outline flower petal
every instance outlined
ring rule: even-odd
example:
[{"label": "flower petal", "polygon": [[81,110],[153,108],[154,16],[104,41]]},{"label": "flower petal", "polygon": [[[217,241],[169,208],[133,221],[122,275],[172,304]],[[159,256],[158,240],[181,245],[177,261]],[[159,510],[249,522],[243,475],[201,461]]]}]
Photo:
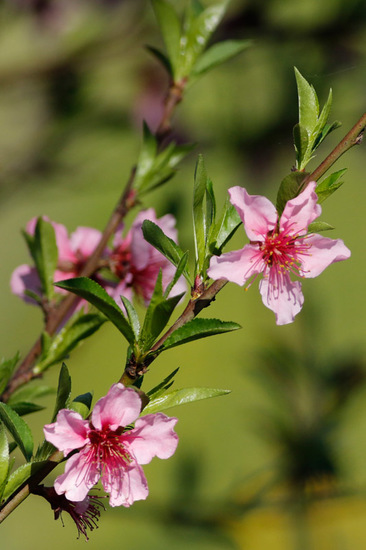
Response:
[{"label": "flower petal", "polygon": [[173,429],[178,419],[173,417],[169,417],[161,413],[150,414],[136,420],[135,428],[129,432],[126,432],[126,443],[139,464],[147,464],[156,456],[162,459],[167,459],[173,455],[176,449],[178,442],[178,436]]},{"label": "flower petal", "polygon": [[270,231],[274,229],[277,221],[277,213],[273,204],[265,197],[257,195],[249,195],[245,189],[239,186],[236,186],[229,189],[230,201],[238,212],[240,217],[243,222],[246,233],[248,237],[251,241],[263,240],[265,235]]},{"label": "flower petal", "polygon": [[303,275],[307,278],[312,278],[317,276],[327,267],[332,263],[348,259],[351,254],[350,250],[346,247],[341,239],[336,239],[336,240],[324,237],[317,234],[306,236],[306,241],[310,246],[310,251],[309,255],[302,255],[301,259]]},{"label": "flower petal", "polygon": [[209,268],[207,272],[210,277],[215,280],[223,278],[242,286],[254,275],[262,272],[265,266],[258,246],[249,244],[250,245],[245,245],[243,249],[222,254],[222,255],[218,257],[216,256],[212,257]]},{"label": "flower petal", "polygon": [[146,479],[142,469],[138,464],[134,464],[119,472],[119,476],[111,475],[109,476],[105,471],[102,477],[102,484],[105,491],[110,494],[109,504],[113,507],[122,505],[123,506],[128,507],[133,504],[134,501],[146,499],[149,493]]},{"label": "flower petal", "polygon": [[66,455],[73,450],[83,447],[88,441],[87,436],[89,429],[89,425],[88,421],[84,420],[79,413],[67,409],[63,409],[58,412],[56,423],[45,425],[43,429],[45,435],[45,439],[51,443]]},{"label": "flower petal", "polygon": [[92,253],[96,247],[99,243],[102,235],[100,231],[94,228],[86,227],[81,226],[76,228],[75,232],[72,233],[70,237],[70,245],[74,253],[79,252],[84,258],[88,258]]},{"label": "flower petal", "polygon": [[26,264],[24,264],[17,267],[13,272],[11,276],[10,285],[12,293],[22,298],[26,302],[33,304],[37,304],[37,302],[31,298],[24,294],[25,290],[30,290],[37,294],[41,297],[41,285],[38,273],[35,267],[32,267]]},{"label": "flower petal", "polygon": [[74,455],[67,460],[64,474],[57,477],[54,484],[54,487],[57,494],[65,494],[66,498],[72,501],[78,502],[85,499],[90,489],[98,482],[100,475],[97,461],[89,460],[84,450],[79,453]]},{"label": "flower petal", "polygon": [[269,278],[264,278],[260,281],[259,288],[264,305],[273,311],[276,316],[276,325],[282,325],[293,322],[294,318],[300,311],[304,302],[304,298],[301,289],[301,283],[297,281],[293,282],[289,277],[286,273],[282,278],[281,284],[275,288],[269,284]]},{"label": "flower petal", "polygon": [[309,183],[303,192],[293,199],[287,202],[282,214],[280,221],[280,231],[288,232],[293,235],[298,234],[302,235],[306,233],[308,227],[316,218],[320,216],[322,210],[320,205],[317,202],[318,198],[315,192],[316,182],[314,181]]},{"label": "flower petal", "polygon": [[136,420],[141,410],[141,399],[135,390],[131,388],[126,388],[120,383],[113,385],[105,396],[98,400],[93,410],[91,419],[94,427],[100,430],[104,427],[108,427],[112,430],[116,430],[119,426],[126,426]]}]

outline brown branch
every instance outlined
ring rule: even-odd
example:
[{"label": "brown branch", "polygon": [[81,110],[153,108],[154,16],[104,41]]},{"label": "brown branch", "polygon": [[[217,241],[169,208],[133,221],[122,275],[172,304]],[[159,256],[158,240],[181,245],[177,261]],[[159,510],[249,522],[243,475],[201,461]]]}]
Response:
[{"label": "brown branch", "polygon": [[[133,189],[133,185],[136,173],[136,167],[133,167],[123,192],[104,230],[100,241],[93,253],[88,260],[81,272],[79,276],[91,277],[97,270],[100,258],[110,238],[116,230],[130,209],[134,207],[137,202],[137,197]],[[21,363],[15,372],[6,389],[1,397],[2,401],[6,402],[14,391],[21,386],[33,379],[42,376],[31,371],[32,367],[39,356],[42,349],[41,338],[39,337]],[[171,120],[175,108],[182,100],[186,80],[178,83],[171,83],[164,104],[164,111],[159,125],[155,135],[157,142],[161,144],[171,131]],[[54,334],[70,313],[80,298],[70,293],[59,305],[50,310],[45,327],[45,331],[50,335]]]},{"label": "brown branch", "polygon": [[134,383],[140,375],[146,372],[147,366],[153,362],[159,354],[159,349],[171,334],[184,325],[195,318],[204,308],[208,307],[215,298],[218,293],[228,282],[226,279],[218,279],[211,284],[198,298],[190,300],[183,312],[175,322],[159,340],[154,345],[149,352],[149,356],[147,361],[140,363],[135,363],[133,357],[127,364],[125,370],[120,380],[125,385],[130,385]]},{"label": "brown branch", "polygon": [[304,183],[306,184],[312,181],[318,181],[339,158],[346,152],[354,146],[360,144],[366,127],[366,113],[364,113],[355,125],[351,129],[341,141],[326,158],[306,179]]}]

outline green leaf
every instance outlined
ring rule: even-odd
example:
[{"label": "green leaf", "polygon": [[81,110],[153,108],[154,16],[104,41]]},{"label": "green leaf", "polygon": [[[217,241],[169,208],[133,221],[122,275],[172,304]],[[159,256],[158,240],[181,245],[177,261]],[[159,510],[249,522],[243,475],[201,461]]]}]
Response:
[{"label": "green leaf", "polygon": [[328,177],[318,184],[315,190],[317,194],[318,198],[318,203],[321,203],[331,195],[344,183],[341,179],[347,169],[342,169],[335,172],[328,176]]},{"label": "green leaf", "polygon": [[58,251],[56,243],[55,231],[52,224],[39,217],[36,226],[34,236],[29,235],[25,231],[24,236],[27,242],[30,253],[35,263],[42,287],[42,292],[49,301],[54,297],[54,286],[53,288],[54,274],[57,266],[58,256]]},{"label": "green leaf", "polygon": [[164,343],[162,347],[164,350],[199,339],[240,329],[240,325],[234,322],[226,322],[216,319],[195,318],[173,332]]},{"label": "green leaf", "polygon": [[64,363],[61,367],[59,376],[57,392],[55,406],[52,417],[51,423],[55,422],[59,410],[63,409],[68,407],[71,391],[71,378],[67,367]]},{"label": "green leaf", "polygon": [[196,401],[210,398],[228,394],[230,390],[203,388],[187,388],[178,390],[174,390],[151,401],[149,403],[144,409],[141,414],[143,416],[147,414],[159,412],[176,406]]},{"label": "green leaf", "polygon": [[121,295],[120,297],[123,304],[126,310],[127,316],[131,327],[134,333],[135,339],[137,341],[139,337],[140,329],[140,324],[138,315],[132,303],[125,297]]},{"label": "green leaf", "polygon": [[20,358],[20,354],[18,352],[14,357],[8,360],[2,359],[0,363],[0,394],[2,394],[6,388],[7,385],[11,377]]},{"label": "green leaf", "polygon": [[35,385],[35,383],[30,383],[25,386],[15,391],[10,397],[8,403],[12,408],[15,403],[27,401],[26,402],[32,401],[45,396],[55,393],[55,389],[48,386],[42,385]]},{"label": "green leaf", "polygon": [[80,278],[69,279],[62,282],[59,282],[55,285],[69,291],[88,301],[106,316],[116,327],[123,335],[131,345],[134,345],[135,341],[133,330],[126,319],[122,311],[117,304],[98,283],[85,277],[78,277]]},{"label": "green leaf", "polygon": [[304,172],[294,171],[284,178],[281,183],[278,191],[276,203],[276,207],[278,214],[279,218],[281,216],[287,202],[292,199],[296,197],[299,193],[301,189],[302,184],[308,175],[308,174]]},{"label": "green leaf", "polygon": [[231,203],[230,203],[228,198],[225,203],[221,217],[215,225],[210,238],[209,247],[211,253],[213,254],[220,255],[224,247],[233,235],[242,222],[237,211]]},{"label": "green leaf", "polygon": [[37,412],[44,409],[45,407],[41,405],[34,403],[30,402],[18,401],[17,402],[13,404],[11,408],[20,416],[25,416],[23,415],[29,414],[33,412]]},{"label": "green leaf", "polygon": [[19,447],[26,460],[30,460],[33,453],[33,439],[31,431],[26,423],[11,407],[4,403],[0,402],[0,418],[12,436]]},{"label": "green leaf", "polygon": [[192,76],[198,76],[225,62],[239,54],[246,49],[252,44],[252,40],[228,40],[216,44],[212,46],[199,57],[192,70]]},{"label": "green leaf", "polygon": [[153,7],[164,41],[168,54],[170,63],[173,68],[173,72],[175,72],[176,65],[178,57],[181,32],[181,25],[176,12],[170,3],[165,0],[152,0]]},{"label": "green leaf", "polygon": [[308,233],[317,233],[330,230],[333,230],[334,228],[333,226],[325,222],[321,221],[311,223],[308,227]]},{"label": "green leaf", "polygon": [[306,130],[309,136],[313,133],[317,125],[319,112],[319,104],[317,96],[313,86],[309,84],[295,66],[295,74],[298,92],[299,116],[299,125]]},{"label": "green leaf", "polygon": [[69,408],[74,411],[78,413],[85,419],[89,414],[91,407],[92,400],[93,396],[90,392],[87,392],[87,393],[77,396],[71,403]]},{"label": "green leaf", "polygon": [[171,64],[167,56],[163,54],[160,50],[154,47],[147,45],[146,48],[157,60],[161,63],[168,73],[170,77],[173,77],[173,69]]},{"label": "green leaf", "polygon": [[171,373],[160,383],[149,391],[147,392],[147,396],[150,398],[155,398],[159,396],[169,388],[173,383],[173,379],[179,370],[179,366]]},{"label": "green leaf", "polygon": [[187,268],[188,260],[188,252],[189,251],[185,252],[180,261],[178,265],[173,278],[169,284],[167,286],[164,293],[164,298],[168,297],[172,289]]},{"label": "green leaf", "polygon": [[105,317],[98,314],[85,314],[80,311],[75,320],[74,316],[48,344],[46,354],[44,351],[39,362],[34,368],[34,373],[41,373],[51,366],[65,359],[72,350],[82,341],[97,331],[106,321]]},{"label": "green leaf", "polygon": [[11,474],[5,487],[3,495],[3,499],[6,500],[20,487],[33,475],[44,465],[44,460],[39,462],[34,462],[21,465],[20,467]]},{"label": "green leaf", "polygon": [[201,273],[203,269],[205,259],[206,247],[206,235],[205,218],[203,205],[206,192],[206,187],[208,179],[202,155],[199,155],[195,170],[194,183],[193,208],[193,220],[195,244],[196,272]]},{"label": "green leaf", "polygon": [[0,422],[0,502],[6,482],[8,477],[9,471],[10,460],[9,459],[9,447],[5,429],[4,425]]},{"label": "green leaf", "polygon": [[[149,220],[145,220],[142,225],[142,229],[144,238],[165,256],[171,263],[177,267],[180,263],[184,255],[184,253],[178,245],[171,239],[165,235],[161,228]],[[190,276],[187,270],[185,268],[183,274],[191,286]]]},{"label": "green leaf", "polygon": [[185,293],[166,299],[163,294],[162,283],[162,272],[160,271],[158,276],[153,294],[146,312],[144,321],[139,341],[139,346],[143,352],[149,350],[152,344],[168,322],[171,315],[179,301]]},{"label": "green leaf", "polygon": [[181,40],[180,57],[176,72],[176,80],[180,80],[183,78],[188,77],[199,56],[206,47],[208,41],[214,31],[225,13],[227,1],[223,1],[215,6],[210,6],[199,13],[192,10],[188,11],[184,26],[184,34]]}]

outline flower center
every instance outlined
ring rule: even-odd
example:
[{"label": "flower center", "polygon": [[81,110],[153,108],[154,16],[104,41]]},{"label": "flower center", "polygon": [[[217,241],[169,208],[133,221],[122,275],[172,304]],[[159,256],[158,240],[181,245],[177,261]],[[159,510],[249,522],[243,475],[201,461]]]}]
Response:
[{"label": "flower center", "polygon": [[110,256],[110,267],[112,272],[121,280],[125,279],[126,275],[130,272],[132,268],[131,263],[131,253],[129,249],[120,247],[114,251]]},{"label": "flower center", "polygon": [[89,432],[88,436],[90,443],[90,451],[94,461],[97,465],[101,473],[106,468],[111,472],[115,472],[133,461],[133,459],[128,451],[123,444],[123,437],[119,431],[113,431],[108,428],[104,428],[101,430],[94,429]]},{"label": "flower center", "polygon": [[285,274],[288,270],[299,276],[303,276],[303,272],[301,268],[301,256],[308,253],[310,246],[306,241],[306,237],[299,238],[297,235],[290,235],[284,232],[269,232],[266,237],[264,242],[259,243],[259,248],[262,254],[262,258],[266,265],[264,271],[264,275],[268,274],[268,269],[271,273],[274,269],[278,273]]}]

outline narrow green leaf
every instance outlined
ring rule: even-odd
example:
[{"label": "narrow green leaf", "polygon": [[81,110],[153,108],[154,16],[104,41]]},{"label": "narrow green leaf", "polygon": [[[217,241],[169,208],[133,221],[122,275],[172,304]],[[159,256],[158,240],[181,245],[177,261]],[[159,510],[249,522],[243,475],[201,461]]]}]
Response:
[{"label": "narrow green leaf", "polygon": [[134,333],[135,339],[137,341],[139,337],[140,329],[140,324],[138,315],[132,303],[125,297],[121,295],[120,297],[123,304],[126,310],[126,311],[130,325]]},{"label": "narrow green leaf", "polygon": [[173,69],[171,64],[167,56],[163,54],[160,50],[154,47],[147,45],[146,48],[163,66],[166,70],[170,77],[173,77]]},{"label": "narrow green leaf", "polygon": [[222,250],[233,235],[242,222],[237,211],[227,198],[225,203],[221,217],[217,223],[216,223],[211,235],[209,245],[210,252],[217,255],[221,254]]},{"label": "narrow green leaf", "polygon": [[234,322],[226,322],[216,319],[195,318],[178,329],[171,334],[164,343],[162,347],[164,350],[199,339],[240,329],[240,325]]},{"label": "narrow green leaf", "polygon": [[31,431],[26,423],[11,407],[4,403],[0,402],[0,418],[12,436],[19,447],[26,460],[30,460],[33,453],[33,439]]},{"label": "narrow green leaf", "polygon": [[317,96],[313,86],[309,84],[295,66],[295,75],[297,84],[298,92],[299,118],[299,124],[308,131],[309,136],[312,134],[317,124],[319,112],[319,105]]},{"label": "narrow green leaf", "polygon": [[141,414],[142,416],[148,414],[159,412],[176,406],[196,401],[210,398],[228,394],[230,390],[203,388],[184,388],[186,389],[175,390],[150,401],[148,405],[144,409]]},{"label": "narrow green leaf", "polygon": [[231,59],[245,50],[252,44],[252,40],[228,40],[213,45],[199,57],[192,70],[192,76],[197,76],[201,75],[215,67]]},{"label": "narrow green leaf", "polygon": [[43,293],[50,301],[54,295],[54,289],[53,285],[54,277],[54,273],[57,266],[58,252],[56,241],[55,232],[52,224],[39,217],[36,226],[34,236],[24,233],[30,252],[35,264],[41,283]]},{"label": "narrow green leaf", "polygon": [[293,134],[294,142],[296,153],[296,166],[298,170],[302,170],[311,159],[311,155],[312,147],[311,145],[308,131],[304,127],[299,124],[296,124],[293,129]]},{"label": "narrow green leaf", "polygon": [[76,318],[72,318],[50,342],[46,353],[43,353],[40,361],[34,368],[34,373],[39,373],[44,371],[51,366],[64,360],[73,349],[85,339],[96,332],[106,321],[105,317],[99,314],[85,314],[81,311]]},{"label": "narrow green leaf", "polygon": [[203,206],[207,183],[208,179],[202,155],[199,155],[195,170],[194,181],[193,208],[193,222],[195,246],[196,268],[196,273],[201,273],[204,264],[206,248],[205,219]]},{"label": "narrow green leaf", "polygon": [[55,389],[48,386],[42,385],[38,385],[34,382],[26,385],[27,386],[22,387],[16,391],[9,397],[8,404],[13,407],[14,403],[22,402],[26,401],[27,402],[33,401],[39,398],[55,393]]},{"label": "narrow green leaf", "polygon": [[168,297],[172,289],[187,268],[188,260],[188,251],[184,253],[184,254],[180,260],[173,278],[169,284],[167,286],[164,293],[164,298]]},{"label": "narrow green leaf", "polygon": [[20,354],[18,352],[14,357],[8,360],[2,359],[0,363],[0,394],[3,393],[11,377],[20,358]]},{"label": "narrow green leaf", "polygon": [[171,4],[165,0],[152,0],[153,7],[164,41],[168,54],[170,63],[175,74],[175,70],[179,52],[179,47],[181,32],[181,25],[177,14]]},{"label": "narrow green leaf", "polygon": [[[172,263],[177,267],[185,254],[178,245],[171,239],[165,235],[161,228],[149,220],[145,220],[142,225],[143,237],[158,250]],[[191,287],[190,276],[186,269],[183,273]]]},{"label": "narrow green leaf", "polygon": [[9,447],[5,429],[4,425],[0,421],[0,503],[6,481],[8,477],[9,471]]},{"label": "narrow green leaf", "polygon": [[281,216],[287,202],[292,199],[296,197],[299,193],[302,184],[308,175],[306,172],[294,171],[284,178],[281,183],[278,191],[276,203],[276,207],[279,217]]},{"label": "narrow green leaf", "polygon": [[147,351],[168,322],[171,315],[183,294],[180,294],[167,299],[163,297],[162,280],[162,275],[160,271],[155,287],[154,292],[147,309],[139,341],[139,346],[143,352]]},{"label": "narrow green leaf", "polygon": [[20,416],[24,416],[24,415],[39,411],[44,409],[45,407],[41,405],[34,403],[30,402],[18,401],[12,405],[12,409]]},{"label": "narrow green leaf", "polygon": [[330,89],[328,97],[326,102],[321,112],[317,121],[317,123],[314,129],[314,133],[318,141],[318,136],[320,136],[328,120],[332,104],[332,89]]},{"label": "narrow green leaf", "polygon": [[179,366],[171,373],[160,383],[149,391],[148,390],[147,394],[149,398],[154,398],[158,397],[158,396],[172,385],[174,376],[176,375],[179,370]]},{"label": "narrow green leaf", "polygon": [[308,227],[308,233],[317,233],[334,229],[334,226],[322,221],[312,222]]},{"label": "narrow green leaf", "polygon": [[92,280],[85,277],[78,277],[80,278],[69,279],[55,284],[57,286],[71,292],[88,301],[106,316],[116,327],[123,335],[132,346],[135,342],[134,333],[123,313],[116,303],[99,284]]},{"label": "narrow green leaf", "polygon": [[91,393],[87,391],[87,393],[77,396],[71,403],[69,408],[80,414],[84,419],[88,417],[91,407],[92,399],[93,397]]},{"label": "narrow green leaf", "polygon": [[20,467],[11,474],[5,487],[3,495],[3,499],[6,500],[21,486],[34,474],[44,465],[44,461],[40,462],[34,462],[21,465]]},{"label": "narrow green leaf", "polygon": [[71,391],[71,378],[67,367],[64,363],[61,367],[59,376],[57,392],[55,406],[52,417],[51,423],[55,421],[59,410],[63,409],[68,407]]},{"label": "narrow green leaf", "polygon": [[318,196],[318,203],[321,203],[336,191],[343,183],[341,179],[347,169],[342,169],[335,172],[328,176],[328,177],[318,184],[315,190]]},{"label": "narrow green leaf", "polygon": [[177,80],[189,76],[199,56],[206,47],[208,41],[225,13],[227,0],[214,6],[209,6],[197,15],[190,11],[184,25],[184,38],[181,42],[180,57],[176,72],[176,76]]}]

